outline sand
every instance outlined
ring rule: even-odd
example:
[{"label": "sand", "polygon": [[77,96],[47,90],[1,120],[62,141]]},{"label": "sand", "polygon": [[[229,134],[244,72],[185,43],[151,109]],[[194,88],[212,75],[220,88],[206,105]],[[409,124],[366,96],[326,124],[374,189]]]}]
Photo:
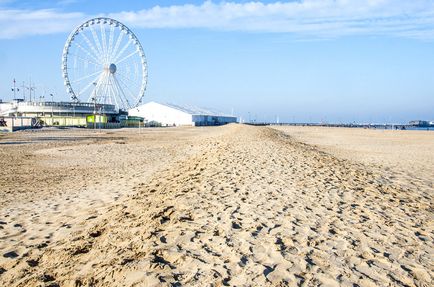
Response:
[{"label": "sand", "polygon": [[433,155],[434,133],[413,132],[377,133],[365,130],[272,128],[229,125],[215,128],[177,128],[94,132],[90,130],[54,130],[16,133],[0,137],[0,159],[2,166],[0,210],[0,286],[319,286],[431,286],[434,274],[433,176],[434,160]]},{"label": "sand", "polygon": [[434,136],[432,132],[419,130],[407,131],[397,130],[342,128],[312,127],[299,127],[286,126],[274,128],[291,135],[296,140],[301,141],[320,149],[337,157],[370,165],[376,165],[384,172],[390,172],[389,177],[404,177],[406,181],[425,180],[426,185],[432,184],[434,172]]}]

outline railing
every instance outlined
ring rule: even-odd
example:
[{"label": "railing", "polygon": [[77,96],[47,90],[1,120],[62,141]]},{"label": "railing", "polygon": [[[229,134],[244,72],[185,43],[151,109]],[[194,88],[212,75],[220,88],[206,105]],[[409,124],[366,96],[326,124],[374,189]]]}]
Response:
[{"label": "railing", "polygon": [[[49,106],[70,107],[81,107],[92,108],[96,105],[93,103],[86,103],[78,102],[80,103],[66,102],[20,102],[19,101],[18,106]],[[99,107],[104,106],[104,109],[110,110],[114,110],[116,106],[109,104],[103,104],[97,103],[96,106]]]}]

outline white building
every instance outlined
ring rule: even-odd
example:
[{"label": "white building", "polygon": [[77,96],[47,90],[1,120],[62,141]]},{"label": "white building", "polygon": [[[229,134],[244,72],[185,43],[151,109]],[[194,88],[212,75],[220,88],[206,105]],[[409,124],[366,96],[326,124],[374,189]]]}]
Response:
[{"label": "white building", "polygon": [[202,126],[219,125],[237,122],[237,117],[209,111],[197,108],[183,107],[171,104],[162,104],[155,102],[150,102],[129,110],[129,116],[137,116],[142,117],[149,122],[153,121],[161,123],[164,126]]},{"label": "white building", "polygon": [[118,112],[114,105],[86,103],[64,102],[34,102],[19,100],[15,100],[8,102],[0,102],[0,116],[19,116],[38,117],[47,115],[66,116],[83,116],[95,114],[95,111],[101,113],[108,115],[116,115]]}]

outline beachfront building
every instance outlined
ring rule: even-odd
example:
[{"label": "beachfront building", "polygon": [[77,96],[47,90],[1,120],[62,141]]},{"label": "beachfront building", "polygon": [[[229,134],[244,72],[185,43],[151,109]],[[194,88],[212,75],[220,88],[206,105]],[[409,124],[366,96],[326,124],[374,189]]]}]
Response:
[{"label": "beachfront building", "polygon": [[43,101],[39,102],[16,100],[8,102],[0,102],[0,115],[7,116],[21,116],[32,117],[55,116],[83,116],[100,113],[105,114],[116,115],[118,112],[114,105],[73,102],[47,102]]},{"label": "beachfront building", "polygon": [[194,107],[187,107],[170,104],[163,104],[155,102],[150,102],[129,110],[129,116],[136,116],[143,117],[148,122],[155,122],[159,123],[163,126],[211,126],[237,122],[237,117]]},{"label": "beachfront building", "polygon": [[414,120],[409,122],[409,125],[417,127],[427,127],[434,126],[434,123],[432,122],[427,121],[423,120]]},{"label": "beachfront building", "polygon": [[6,119],[10,119],[13,124],[21,123],[16,119],[32,118],[36,119],[36,122],[44,126],[85,126],[89,123],[100,122],[111,122],[116,121],[119,113],[114,105],[74,102],[48,102],[42,101],[38,102],[19,100],[14,100],[9,102],[0,102],[0,117],[7,122]]}]

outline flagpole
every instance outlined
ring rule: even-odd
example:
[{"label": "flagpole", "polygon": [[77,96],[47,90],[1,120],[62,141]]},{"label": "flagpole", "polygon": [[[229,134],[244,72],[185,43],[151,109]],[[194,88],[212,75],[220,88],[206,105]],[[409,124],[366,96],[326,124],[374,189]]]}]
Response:
[{"label": "flagpole", "polygon": [[24,80],[22,83],[21,89],[22,87],[22,93],[23,99],[25,102],[25,90],[26,88]]}]

